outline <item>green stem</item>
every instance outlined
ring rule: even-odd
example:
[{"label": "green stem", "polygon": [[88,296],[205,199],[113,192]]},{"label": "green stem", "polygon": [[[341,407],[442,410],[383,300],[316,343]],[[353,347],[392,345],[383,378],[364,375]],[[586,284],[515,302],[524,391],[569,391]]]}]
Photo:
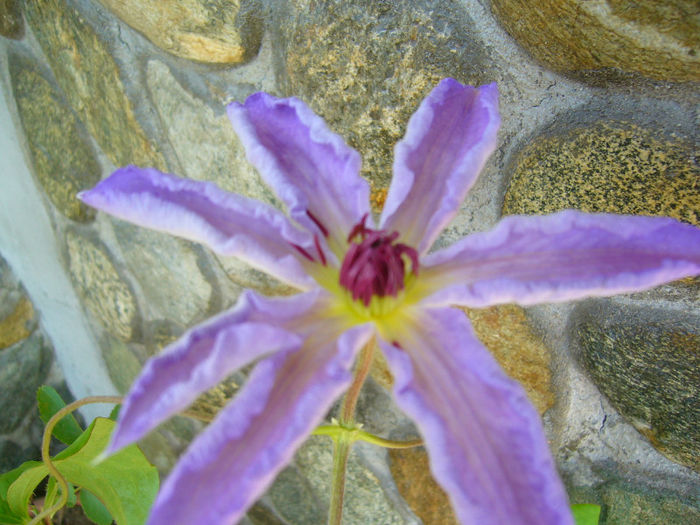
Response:
[{"label": "green stem", "polygon": [[401,449],[406,448],[410,448],[423,445],[423,441],[419,439],[408,441],[401,441],[385,439],[357,428],[353,429],[349,429],[338,425],[323,425],[316,428],[312,433],[314,435],[327,435],[335,440],[343,434],[347,434],[352,442],[360,440],[386,448]]},{"label": "green stem", "polygon": [[[354,440],[346,431],[333,437],[334,441],[333,470],[330,508],[328,525],[341,525],[347,462],[351,447]],[[341,426],[350,427],[354,426],[354,415],[357,402],[362,387],[372,365],[375,341],[371,340],[363,348],[358,359],[353,381],[344,398],[341,407],[339,417]]]},{"label": "green stem", "polygon": [[350,451],[352,445],[352,441],[347,439],[342,434],[334,439],[333,470],[332,486],[328,525],[341,525],[347,462]]},{"label": "green stem", "polygon": [[47,423],[44,432],[42,442],[42,460],[46,465],[49,472],[56,480],[61,492],[59,499],[54,505],[47,509],[46,508],[32,519],[28,525],[35,525],[41,522],[44,518],[52,515],[63,507],[67,503],[68,495],[68,485],[67,481],[57,469],[53,463],[50,456],[49,449],[52,432],[57,423],[64,417],[83,405],[93,403],[113,403],[117,404],[122,402],[122,398],[117,396],[90,396],[69,404],[58,411]]}]

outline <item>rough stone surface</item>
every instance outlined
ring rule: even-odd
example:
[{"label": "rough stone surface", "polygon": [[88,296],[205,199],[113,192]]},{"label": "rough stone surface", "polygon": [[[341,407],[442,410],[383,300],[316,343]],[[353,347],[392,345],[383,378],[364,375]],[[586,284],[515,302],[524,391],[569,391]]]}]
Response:
[{"label": "rough stone surface", "polygon": [[[163,126],[167,131],[169,140],[183,169],[182,175],[197,180],[214,182],[222,189],[280,207],[275,197],[246,159],[245,152],[232,127],[222,105],[218,115],[202,101],[193,96],[175,79],[166,65],[155,60],[148,63],[147,74],[149,89]],[[215,256],[227,276],[235,283],[245,288],[252,288],[270,295],[285,295],[295,292],[292,288],[232,257]]]},{"label": "rough stone surface", "polygon": [[610,304],[606,301],[589,301],[578,306],[573,314],[571,332],[580,351],[580,360],[600,389],[620,413],[660,451],[670,459],[700,471],[700,430],[697,423],[700,419],[700,348],[699,318],[696,311],[668,311]]},{"label": "rough stone surface", "polygon": [[660,137],[652,131],[635,125],[615,122],[600,122],[590,127],[583,127],[559,134],[538,137],[515,158],[510,167],[511,177],[509,186],[504,198],[503,214],[526,214],[549,213],[567,208],[575,208],[583,211],[670,216],[700,226],[700,194],[697,183],[700,174],[692,144],[681,139],[675,140]]},{"label": "rough stone surface", "polygon": [[700,501],[693,505],[672,495],[648,493],[621,484],[617,484],[607,488],[603,497],[605,505],[607,509],[605,522],[601,525],[645,525],[649,524],[688,525],[700,523]]},{"label": "rough stone surface", "polygon": [[524,386],[530,400],[538,410],[542,414],[554,404],[554,396],[551,385],[550,360],[550,351],[534,333],[529,325],[523,309],[515,305],[503,305],[489,308],[465,310],[472,323],[479,338],[500,363],[506,373]]},{"label": "rough stone surface", "polygon": [[80,191],[94,186],[100,179],[100,168],[92,148],[81,132],[81,127],[74,113],[67,105],[62,95],[39,71],[28,59],[18,54],[11,54],[9,64],[14,94],[32,158],[35,173],[46,195],[60,212],[72,220],[86,222],[94,219],[95,211],[81,203],[75,196]]},{"label": "rough stone surface", "polygon": [[24,451],[18,444],[12,441],[4,439],[0,439],[0,473],[5,473],[17,467],[24,462]]},{"label": "rough stone surface", "polygon": [[116,219],[113,223],[116,236],[129,269],[138,281],[151,309],[161,317],[178,324],[183,328],[189,327],[197,320],[202,319],[209,310],[213,289],[203,274],[201,267],[201,250],[195,245],[166,234],[145,229]]},{"label": "rough stone surface", "polygon": [[390,180],[394,146],[403,136],[408,119],[428,92],[443,78],[449,76],[472,85],[478,85],[495,79],[484,48],[475,33],[474,23],[460,4],[455,2],[400,1],[396,2],[365,0],[351,2],[337,1],[320,3],[297,0],[293,5],[293,20],[284,20],[283,46],[286,50],[285,71],[288,83],[287,92],[303,99],[338,133],[363,155],[362,174],[376,184],[377,188],[387,187]]},{"label": "rough stone surface", "polygon": [[142,364],[129,345],[118,339],[107,334],[101,338],[100,345],[103,358],[108,370],[110,378],[120,394],[125,395],[129,390],[134,380],[141,371]]},{"label": "rough stone surface", "polygon": [[175,2],[163,2],[159,0],[98,0],[128,24],[142,33],[152,42],[161,48],[179,57],[204,62],[222,64],[235,64],[251,58],[257,53],[262,36],[261,2],[254,0],[190,0]]},{"label": "rough stone surface", "polygon": [[216,255],[216,258],[220,264],[222,269],[235,285],[245,288],[253,289],[265,295],[290,295],[299,291],[296,289],[276,279],[263,271],[257,270],[238,258],[221,256]]},{"label": "rough stone surface", "polygon": [[296,466],[291,466],[284,469],[277,477],[274,483],[269,489],[268,494],[270,501],[288,523],[300,524],[307,523],[323,523],[327,521],[327,513],[308,479],[302,474]]},{"label": "rough stone surface", "polygon": [[85,19],[70,5],[63,0],[36,0],[25,4],[26,18],[49,61],[57,81],[69,102],[89,131],[115,166],[133,164],[156,167],[164,171],[165,163],[161,155],[149,141],[143,129],[136,119],[132,105],[126,96],[118,67],[108,48]]},{"label": "rough stone surface", "polygon": [[556,71],[567,73],[578,73],[612,68],[632,73],[637,73],[653,79],[672,81],[697,81],[700,77],[700,21],[695,0],[675,0],[671,2],[616,0],[548,0],[536,3],[519,0],[493,0],[491,4],[493,11],[505,28],[526,50],[543,63]]},{"label": "rough stone surface", "polygon": [[100,243],[69,229],[65,235],[65,239],[69,271],[78,293],[87,308],[111,334],[124,341],[128,341],[135,337],[138,331],[137,324],[138,318],[137,303],[131,288],[121,276],[105,247]]},{"label": "rough stone surface", "polygon": [[15,309],[11,314],[0,321],[0,349],[8,347],[24,339],[30,335],[36,325],[35,321],[34,312],[31,302],[24,296],[17,305]]},{"label": "rough stone surface", "polygon": [[13,345],[26,338],[35,330],[37,323],[33,307],[24,290],[5,261],[0,256],[0,350]]},{"label": "rough stone surface", "polygon": [[156,61],[149,61],[147,68],[147,77],[149,90],[168,138],[184,171],[180,175],[197,180],[214,182],[224,190],[269,203],[275,203],[275,198],[252,166],[247,162],[245,152],[227,116],[223,104],[216,113],[209,106],[186,90],[175,78],[166,64]]},{"label": "rough stone surface", "polygon": [[447,495],[437,483],[430,472],[428,455],[423,447],[408,449],[389,449],[391,471],[399,491],[414,512],[425,524],[436,525],[458,525],[459,523],[452,509]]},{"label": "rough stone surface", "polygon": [[[403,525],[405,520],[388,497],[377,475],[367,468],[360,459],[356,444],[351,452],[348,462],[343,520],[343,524],[374,523],[379,515],[384,525]],[[285,519],[296,525],[303,525],[309,523],[323,523],[325,519],[318,521],[313,518],[320,515],[326,517],[330,499],[330,486],[332,475],[332,441],[326,437],[312,436],[299,450],[295,457],[296,466],[307,481],[317,504],[310,508],[296,508],[303,514]]]},{"label": "rough stone surface", "polygon": [[24,26],[21,14],[19,0],[0,0],[0,35],[8,38],[19,39],[24,35]]},{"label": "rough stone surface", "polygon": [[679,498],[677,494],[671,491],[655,489],[644,485],[633,485],[628,482],[616,479],[609,482],[595,487],[568,487],[568,493],[571,503],[593,503],[601,506],[601,515],[599,525],[648,525],[652,524],[685,525],[700,523],[700,501],[697,494],[688,498]]},{"label": "rough stone surface", "polygon": [[18,426],[36,403],[36,390],[46,379],[52,360],[52,353],[40,332],[35,332],[31,336],[11,347],[0,350],[0,415],[0,434],[4,434],[12,431]]}]

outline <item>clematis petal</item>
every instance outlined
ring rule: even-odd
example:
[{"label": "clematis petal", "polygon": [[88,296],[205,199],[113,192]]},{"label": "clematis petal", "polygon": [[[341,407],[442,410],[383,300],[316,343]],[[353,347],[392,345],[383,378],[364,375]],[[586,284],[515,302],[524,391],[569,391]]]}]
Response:
[{"label": "clematis petal", "polygon": [[315,250],[312,236],[295,228],[281,212],[260,202],[223,191],[212,183],[189,180],[162,173],[154,169],[129,166],[119,169],[92,189],[81,192],[78,196],[85,203],[120,218],[142,226],[163,231],[205,244],[217,253],[236,256],[248,263],[300,289],[311,289],[315,282],[306,272],[298,259],[299,255],[294,245],[309,251]]},{"label": "clematis petal", "polygon": [[246,149],[248,158],[288,208],[291,217],[310,231],[324,237],[330,237],[336,247],[345,246],[345,239],[352,228],[369,210],[369,185],[359,174],[361,160],[357,152],[346,145],[342,138],[330,131],[323,120],[301,101],[295,98],[279,99],[265,93],[257,93],[248,97],[244,104],[233,102],[228,107],[228,114],[235,129]]},{"label": "clematis petal", "polygon": [[366,325],[352,328],[333,341],[323,341],[313,336],[302,349],[281,352],[259,363],[243,389],[215,420],[191,445],[164,484],[151,511],[149,525],[170,525],[174,523],[201,525],[236,523],[273,480],[275,476],[292,458],[295,451],[322,419],[336,398],[349,386],[351,379],[350,369],[357,351],[371,337],[371,327]]},{"label": "clematis petal", "polygon": [[234,308],[208,320],[189,331],[159,354],[148,361],[125,399],[109,449],[110,453],[136,441],[169,417],[186,408],[204,391],[212,387],[236,370],[255,360],[270,354],[300,348],[303,338],[283,327],[303,319],[316,308],[322,292],[315,291],[284,298],[266,298],[246,289]]},{"label": "clematis petal", "polygon": [[498,110],[498,91],[495,83],[476,88],[463,85],[449,78],[441,81],[429,94],[409,121],[405,136],[395,147],[394,175],[383,211],[380,224],[383,229],[401,232],[401,242],[417,248],[420,254],[426,253],[438,235],[456,214],[467,193],[496,145],[496,136],[500,121]]},{"label": "clematis petal", "polygon": [[539,417],[519,384],[507,377],[487,350],[479,342],[464,314],[455,308],[419,309],[406,317],[395,333],[390,331],[381,335],[393,343],[379,341],[395,379],[394,396],[399,407],[415,421],[426,443],[433,475],[446,491],[461,523],[485,525],[517,524],[524,525],[568,525],[573,523],[564,488],[556,472]]},{"label": "clematis petal", "polygon": [[569,210],[546,216],[512,216],[504,218],[492,231],[470,235],[446,249],[427,255],[423,261],[421,281],[426,290],[437,290],[422,302],[431,306],[453,304],[475,307],[511,302],[527,305],[543,302],[567,301],[589,296],[603,296],[642,290],[665,282],[700,273],[700,229],[666,217],[626,216],[603,214],[587,214]]}]

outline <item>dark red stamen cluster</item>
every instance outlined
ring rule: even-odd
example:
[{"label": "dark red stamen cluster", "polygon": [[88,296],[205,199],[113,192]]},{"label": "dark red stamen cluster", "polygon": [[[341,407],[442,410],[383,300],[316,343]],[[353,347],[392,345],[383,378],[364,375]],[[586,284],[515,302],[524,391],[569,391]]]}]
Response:
[{"label": "dark red stamen cluster", "polygon": [[[408,256],[412,264],[411,272],[418,274],[418,255],[415,249],[404,244],[394,242],[400,236],[398,232],[387,233],[382,230],[373,230],[365,226],[366,214],[359,223],[354,226],[348,237],[348,242],[352,243],[343,261],[340,271],[340,284],[350,291],[354,300],[360,300],[368,307],[373,295],[383,297],[388,295],[395,296],[404,288],[405,270],[405,262],[402,255]],[[352,242],[359,237],[360,242]]]}]

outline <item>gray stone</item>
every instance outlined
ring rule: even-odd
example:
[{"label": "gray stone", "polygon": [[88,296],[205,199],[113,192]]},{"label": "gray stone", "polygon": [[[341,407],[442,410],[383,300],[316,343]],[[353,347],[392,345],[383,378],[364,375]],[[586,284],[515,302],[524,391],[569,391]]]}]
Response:
[{"label": "gray stone", "polygon": [[6,439],[0,439],[0,475],[13,469],[16,468],[26,461],[33,460],[37,460],[41,457],[41,453],[39,447],[35,446],[24,448],[13,441]]},{"label": "gray stone", "polygon": [[662,453],[671,459],[696,470],[700,470],[700,430],[697,424],[700,418],[700,340],[698,311],[662,310],[617,304],[604,300],[591,300],[577,306],[572,315],[570,333],[580,351],[580,360],[598,387],[607,397],[615,408]]},{"label": "gray stone", "polygon": [[142,33],[156,45],[177,56],[198,61],[221,64],[235,64],[249,59],[255,55],[260,45],[263,30],[261,6],[259,0],[187,0],[174,3],[157,0],[98,0],[127,23]]},{"label": "gray stone", "polygon": [[157,167],[162,170],[166,169],[165,162],[161,154],[149,140],[135,116],[133,106],[127,97],[120,76],[120,71],[108,48],[85,18],[73,6],[62,0],[34,0],[25,4],[25,16],[50,64],[57,81],[70,104],[105,153],[116,166],[132,164]]},{"label": "gray stone", "polygon": [[35,332],[33,335],[11,347],[0,350],[0,415],[0,434],[9,433],[19,426],[22,421],[36,404],[36,390],[45,381],[52,362],[52,351],[39,332]]},{"label": "gray stone", "polygon": [[[366,467],[361,458],[356,445],[350,453],[347,467],[343,519],[343,523],[347,525],[359,523],[376,523],[377,517],[381,517],[382,525],[404,525],[405,519],[388,496],[382,483],[375,473]],[[294,521],[293,525],[305,525],[309,523],[319,523],[313,520],[318,514],[320,508],[325,516],[329,505],[331,488],[333,443],[326,436],[311,436],[307,442],[300,448],[295,457],[296,466],[307,481],[317,500],[318,506],[309,510],[309,514],[296,518],[300,521]]]},{"label": "gray stone", "polygon": [[104,334],[99,345],[102,351],[102,355],[108,371],[109,376],[117,390],[123,395],[127,393],[135,379],[141,370],[142,364],[132,349],[130,345],[108,334]]},{"label": "gray stone", "polygon": [[[246,159],[244,150],[224,112],[224,107],[217,113],[182,87],[172,75],[167,65],[157,61],[149,61],[147,72],[149,89],[162,123],[183,170],[182,175],[195,180],[212,181],[224,190],[274,205],[280,206],[271,191]],[[215,257],[230,280],[243,288],[252,288],[270,295],[286,295],[295,291],[291,288],[235,258],[218,256]]]},{"label": "gray stone", "polygon": [[68,260],[68,269],[82,302],[101,324],[113,335],[124,341],[129,341],[139,334],[139,318],[136,299],[129,285],[122,277],[106,248],[98,241],[72,230],[67,230],[65,234],[66,251]]},{"label": "gray stone", "polygon": [[567,487],[567,491],[572,504],[590,503],[602,506],[599,525],[688,525],[700,523],[700,501],[696,487],[695,494],[681,494],[672,490],[654,488],[643,483],[632,483],[628,480],[619,479],[615,474],[608,472],[604,476],[610,480],[606,483],[592,487]]},{"label": "gray stone", "polygon": [[268,490],[267,494],[274,506],[286,521],[291,524],[316,523],[323,523],[327,521],[327,510],[320,502],[309,481],[299,470],[296,466],[291,466],[284,469],[277,477],[274,483]]},{"label": "gray stone", "polygon": [[274,197],[255,170],[246,160],[245,152],[227,116],[223,105],[215,111],[184,88],[173,76],[168,66],[158,61],[150,60],[147,67],[147,80],[150,93],[159,116],[183,171],[180,175],[196,180],[215,182],[221,189],[265,202],[274,203]]},{"label": "gray stone", "polygon": [[12,53],[10,57],[9,66],[14,94],[31,155],[34,172],[46,195],[59,212],[71,219],[82,223],[94,220],[95,211],[81,203],[75,196],[79,191],[92,187],[100,180],[101,170],[94,153],[74,113],[66,103],[64,97],[27,57]]},{"label": "gray stone", "polygon": [[114,219],[114,231],[129,269],[138,281],[150,309],[158,316],[178,324],[183,328],[189,327],[196,321],[203,319],[209,311],[213,293],[212,287],[203,274],[200,261],[202,257],[201,250],[194,244],[160,232],[156,232]]},{"label": "gray stone", "polygon": [[286,50],[284,72],[288,81],[286,92],[301,98],[328,122],[329,126],[363,155],[362,174],[372,182],[375,190],[386,188],[390,180],[394,146],[404,134],[406,123],[420,102],[441,79],[449,76],[469,84],[478,85],[498,78],[477,33],[477,28],[461,3],[455,2],[347,0],[318,3],[298,0],[293,3],[291,20],[286,13],[280,13],[282,47]]}]

